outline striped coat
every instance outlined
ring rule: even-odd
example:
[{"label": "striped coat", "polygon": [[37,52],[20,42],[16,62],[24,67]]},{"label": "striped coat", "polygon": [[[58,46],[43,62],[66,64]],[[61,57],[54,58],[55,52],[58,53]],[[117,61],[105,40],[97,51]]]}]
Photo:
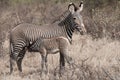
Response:
[{"label": "striped coat", "polygon": [[[76,28],[78,28],[78,23],[75,22],[75,18],[79,20],[79,15],[74,15],[72,11],[71,10],[67,10],[60,18],[59,16],[59,21],[56,21],[50,24],[41,25],[41,26],[33,24],[24,23],[17,26],[11,31],[10,38],[10,51],[11,49],[10,58],[10,69],[11,73],[13,71],[13,67],[12,66],[14,62],[15,59],[17,62],[18,67],[19,71],[23,71],[22,70],[21,66],[22,60],[26,51],[26,48],[31,49],[31,50],[35,48],[33,47],[37,45],[36,43],[40,43],[38,45],[36,48],[38,48],[42,46],[44,46],[41,48],[40,49],[44,48],[49,51],[49,48],[55,47],[60,49],[60,45],[63,47],[65,46],[69,46],[67,45],[70,41],[71,43],[73,33]],[[62,49],[64,50],[61,52],[60,50],[60,55],[67,58],[67,56],[66,52],[67,49],[65,48],[66,50]],[[55,46],[52,46],[50,47],[46,45],[50,45],[52,44],[54,40],[58,42],[54,43]],[[64,59],[60,58],[60,63],[61,61],[62,66],[64,66]],[[74,11],[75,14],[79,12],[78,11]],[[76,7],[72,4],[69,4],[74,7]],[[58,43],[62,43],[61,44],[58,45]],[[57,45],[55,45],[56,43]],[[42,51],[41,49],[40,51]],[[62,41],[64,42],[61,42]],[[42,42],[42,45],[41,44]]]}]

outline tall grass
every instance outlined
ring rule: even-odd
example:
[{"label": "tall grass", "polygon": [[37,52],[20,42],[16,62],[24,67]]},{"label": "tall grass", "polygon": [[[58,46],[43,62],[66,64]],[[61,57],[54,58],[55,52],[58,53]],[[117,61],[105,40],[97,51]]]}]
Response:
[{"label": "tall grass", "polygon": [[[81,13],[83,17],[84,23],[87,30],[87,34],[82,36],[81,36],[76,33],[73,37],[73,42],[69,49],[69,55],[72,56],[73,60],[74,60],[76,65],[75,68],[69,68],[69,65],[66,65],[65,73],[64,73],[62,77],[59,77],[58,74],[59,71],[57,66],[59,65],[59,55],[57,54],[48,56],[49,71],[48,75],[42,77],[46,80],[54,80],[58,79],[65,80],[113,80],[119,80],[120,78],[120,69],[119,65],[120,57],[120,49],[119,51],[120,45],[120,41],[119,43],[120,35],[120,8],[117,4],[115,8],[112,6],[108,5],[104,7],[91,8],[92,12],[90,13],[88,9],[91,6],[86,3],[83,12]],[[1,64],[0,71],[0,79],[3,80],[19,80],[17,79],[24,80],[39,80],[43,78],[40,76],[41,68],[40,62],[41,60],[39,53],[29,53],[27,52],[25,57],[23,61],[23,77],[19,76],[18,70],[16,68],[12,75],[9,75],[9,43],[9,34],[10,30],[20,23],[31,23],[39,25],[45,24],[50,22],[58,16],[62,14],[66,9],[67,11],[67,5],[68,5],[70,1],[75,1],[73,0],[52,0],[48,2],[47,1],[49,0],[8,0],[11,2],[10,3],[9,7],[4,8],[0,10],[0,40],[0,66]],[[77,5],[79,0],[75,0]],[[42,1],[44,2],[39,2]]]}]

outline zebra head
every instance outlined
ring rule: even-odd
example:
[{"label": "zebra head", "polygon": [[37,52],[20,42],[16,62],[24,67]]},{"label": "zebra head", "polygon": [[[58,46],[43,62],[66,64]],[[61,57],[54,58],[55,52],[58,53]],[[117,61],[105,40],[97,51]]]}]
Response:
[{"label": "zebra head", "polygon": [[[70,3],[68,6],[68,9],[72,14],[75,21],[78,25],[76,28],[77,30],[83,33],[86,33],[87,32],[85,28],[81,14],[80,14],[83,9],[83,2],[81,1],[79,5],[79,7],[77,7],[74,3]],[[79,28],[79,26],[80,26],[80,27]]]}]

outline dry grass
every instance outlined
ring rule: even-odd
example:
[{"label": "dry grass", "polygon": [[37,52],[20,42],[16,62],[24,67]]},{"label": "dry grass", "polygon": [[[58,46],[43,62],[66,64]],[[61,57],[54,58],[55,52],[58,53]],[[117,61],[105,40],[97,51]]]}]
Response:
[{"label": "dry grass", "polygon": [[[17,68],[12,75],[7,74],[9,73],[9,57],[8,55],[4,56],[6,57],[0,58],[1,63],[0,61],[1,68],[0,66],[0,79],[3,80],[43,80],[41,79],[48,80],[59,80],[57,79],[64,80],[62,79],[67,80],[119,80],[120,78],[120,53],[120,42],[105,38],[97,40],[92,40],[92,38],[88,36],[81,36],[77,34],[76,33],[73,37],[73,42],[69,49],[69,54],[73,59],[74,60],[76,65],[75,68],[69,68],[68,63],[66,66],[65,72],[62,77],[59,77],[58,74],[58,67],[56,71],[56,69],[59,65],[59,54],[53,54],[55,55],[50,54],[48,57],[48,62],[49,70],[48,75],[40,76],[41,69],[41,65],[40,64],[41,58],[39,53],[29,53],[27,52],[25,57],[23,61],[23,72],[24,76],[19,76]],[[54,75],[56,72],[56,76]]]},{"label": "dry grass", "polygon": [[8,8],[0,10],[0,62],[0,80],[120,80],[120,42],[118,41],[120,38],[120,7],[115,8],[117,9],[112,9],[111,6],[105,7],[107,8],[95,9],[93,12],[92,18],[91,18],[87,15],[88,11],[84,9],[83,13],[82,13],[84,20],[84,22],[88,32],[88,35],[81,36],[78,34],[74,34],[73,38],[73,42],[71,46],[69,48],[69,53],[68,53],[73,59],[75,63],[75,68],[70,68],[68,64],[66,66],[65,72],[62,77],[59,77],[58,74],[59,58],[59,54],[53,54],[55,55],[50,54],[48,57],[48,64],[49,70],[48,75],[40,76],[41,68],[41,57],[39,53],[31,53],[27,52],[24,58],[23,63],[23,76],[19,76],[19,74],[17,68],[15,70],[13,74],[9,76],[9,44],[9,31],[18,24],[22,22],[32,23],[41,25],[42,24],[47,23],[51,21],[59,15],[65,10],[67,9],[68,2],[64,3],[60,3],[54,4],[50,2],[47,3],[49,4],[39,4],[39,2],[36,6],[36,3],[32,4],[23,4],[11,6]]}]

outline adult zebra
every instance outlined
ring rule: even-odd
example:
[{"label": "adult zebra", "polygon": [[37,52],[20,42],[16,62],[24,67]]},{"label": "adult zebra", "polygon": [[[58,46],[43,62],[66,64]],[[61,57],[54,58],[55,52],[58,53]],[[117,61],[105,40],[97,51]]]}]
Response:
[{"label": "adult zebra", "polygon": [[[26,50],[26,48],[30,51],[34,51],[36,49],[41,53],[43,58],[42,59],[42,63],[46,62],[45,61],[45,56],[42,54],[46,53],[48,46],[44,44],[49,43],[50,43],[53,38],[53,41],[57,41],[56,43],[60,53],[60,69],[65,66],[65,62],[64,57],[69,63],[70,59],[68,56],[66,51],[67,51],[68,44],[70,43],[72,39],[72,35],[75,29],[79,30],[79,24],[81,25],[81,29],[85,31],[85,27],[84,27],[80,13],[81,12],[83,7],[83,3],[81,2],[78,9],[75,5],[74,3],[70,3],[68,7],[68,10],[59,17],[59,21],[56,21],[50,24],[46,24],[41,26],[33,24],[24,23],[17,26],[13,29],[12,30],[10,34],[10,51],[11,49],[10,56],[10,73],[12,73],[13,69],[13,65],[16,60],[18,68],[18,69],[21,73],[22,71],[22,65],[21,67],[22,60],[25,54]],[[60,49],[62,48],[59,46],[63,46],[64,48]],[[37,48],[33,48],[36,46],[37,46]],[[52,49],[55,49],[53,48],[49,47]],[[37,42],[38,46],[36,44]],[[57,44],[59,43],[61,43],[61,44]],[[41,45],[43,47],[41,48]],[[42,49],[43,49],[44,50],[40,50]],[[42,66],[44,65],[43,63]]]}]

